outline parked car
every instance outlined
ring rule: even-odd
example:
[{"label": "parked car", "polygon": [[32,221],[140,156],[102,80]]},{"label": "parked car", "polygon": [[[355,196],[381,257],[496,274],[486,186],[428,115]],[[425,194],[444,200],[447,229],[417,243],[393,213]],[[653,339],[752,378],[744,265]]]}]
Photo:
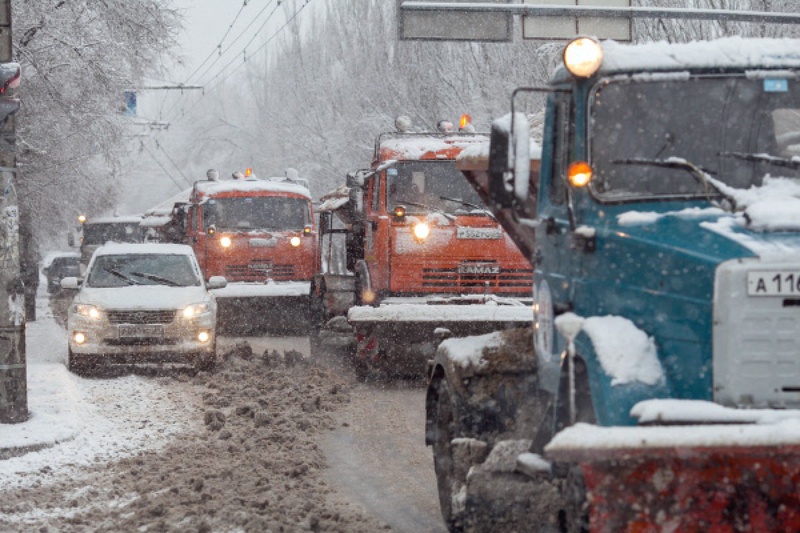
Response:
[{"label": "parked car", "polygon": [[68,319],[69,346],[68,367],[71,372],[81,373],[110,365],[180,363],[192,365],[201,370],[211,369],[215,363],[217,303],[209,289],[223,288],[228,284],[224,277],[218,276],[204,282],[197,260],[191,247],[177,244],[108,244],[97,249],[89,263],[84,281],[71,276],[62,280],[62,288],[79,289],[69,310]]},{"label": "parked car", "polygon": [[47,280],[47,290],[48,294],[53,294],[59,292],[61,288],[61,280],[66,277],[76,277],[80,276],[80,255],[76,252],[66,252],[50,256],[49,261],[42,270]]}]

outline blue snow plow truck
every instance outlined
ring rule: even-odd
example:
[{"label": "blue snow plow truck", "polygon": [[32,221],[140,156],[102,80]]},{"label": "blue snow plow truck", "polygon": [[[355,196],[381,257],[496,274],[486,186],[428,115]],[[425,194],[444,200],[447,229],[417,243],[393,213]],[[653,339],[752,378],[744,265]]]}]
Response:
[{"label": "blue snow plow truck", "polygon": [[[533,328],[464,339],[444,339],[430,365],[425,439],[433,447],[442,513],[450,531],[800,531],[800,229],[800,40],[727,38],[708,42],[629,45],[578,37],[565,47],[562,65],[546,87],[516,89],[510,114],[494,122],[490,145],[463,152],[457,163],[534,266]],[[530,139],[529,115],[514,107],[525,93],[539,93],[546,99],[542,139]]]}]

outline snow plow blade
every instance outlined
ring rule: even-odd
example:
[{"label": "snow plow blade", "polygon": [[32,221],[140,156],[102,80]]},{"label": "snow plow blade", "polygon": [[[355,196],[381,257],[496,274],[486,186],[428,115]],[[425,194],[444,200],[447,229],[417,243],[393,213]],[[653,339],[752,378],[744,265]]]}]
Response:
[{"label": "snow plow blade", "polygon": [[422,303],[407,303],[401,299],[382,303],[379,307],[360,306],[351,308],[348,313],[348,321],[353,327],[357,343],[355,359],[359,362],[383,371],[405,376],[424,376],[428,361],[435,355],[436,346],[444,337],[477,335],[505,329],[528,326],[531,321],[531,307],[521,301],[490,296],[471,297],[466,296],[454,299],[434,298]]},{"label": "snow plow blade", "polygon": [[248,283],[232,283],[223,289],[216,289],[212,291],[216,296],[218,308],[218,332],[223,335],[240,334],[301,335],[308,332],[310,322],[309,305],[309,296],[310,284],[305,282],[288,282],[284,283],[252,284]]},{"label": "snow plow blade", "polygon": [[[800,413],[793,411],[747,410],[744,422],[710,420],[703,424],[639,427],[599,427],[580,423],[559,433],[544,450],[549,460],[579,466],[586,496],[582,509],[588,516],[589,531],[604,532],[800,531]],[[714,406],[721,410],[736,411]]]}]

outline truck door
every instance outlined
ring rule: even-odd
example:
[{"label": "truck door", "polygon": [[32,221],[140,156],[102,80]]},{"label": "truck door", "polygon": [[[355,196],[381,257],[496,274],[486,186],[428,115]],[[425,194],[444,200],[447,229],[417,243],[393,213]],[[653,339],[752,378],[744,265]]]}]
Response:
[{"label": "truck door", "polygon": [[369,267],[372,287],[376,292],[388,289],[389,283],[389,260],[388,256],[389,244],[390,221],[383,204],[383,193],[384,171],[375,175],[370,179],[365,202],[367,206],[365,236],[365,259]]},{"label": "truck door", "polygon": [[559,363],[558,356],[560,349],[554,344],[556,339],[553,321],[556,315],[569,311],[573,268],[570,251],[570,227],[567,206],[565,178],[574,134],[574,122],[571,110],[571,93],[554,93],[548,101],[548,120],[545,126],[539,196],[538,225],[536,231],[534,289],[534,325],[537,356],[542,366],[542,383],[556,383],[552,373],[557,377]]}]

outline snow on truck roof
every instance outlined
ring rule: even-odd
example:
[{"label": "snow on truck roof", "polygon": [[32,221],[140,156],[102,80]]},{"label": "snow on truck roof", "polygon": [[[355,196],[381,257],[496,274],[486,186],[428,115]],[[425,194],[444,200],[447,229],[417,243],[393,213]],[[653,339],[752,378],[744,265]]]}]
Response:
[{"label": "snow on truck roof", "polygon": [[[382,155],[381,160],[390,159],[406,160],[435,159],[437,153],[443,154],[449,151],[456,153],[473,144],[483,142],[488,142],[488,137],[484,135],[450,135],[446,136],[433,134],[427,135],[419,134],[384,138],[380,140],[379,149]],[[391,154],[388,158],[385,154]]]},{"label": "snow on truck roof", "polygon": [[126,216],[117,216],[97,217],[93,217],[86,220],[85,224],[98,224],[121,223],[138,223],[142,220],[142,215],[128,215]]},{"label": "snow on truck roof", "polygon": [[601,43],[604,56],[600,73],[664,70],[699,69],[748,69],[800,68],[800,39],[777,39],[730,37],[709,41],[695,41],[687,43],[678,43],[656,42],[640,44],[624,44],[609,40]]},{"label": "snow on truck roof", "polygon": [[206,181],[200,181],[195,184],[197,191],[202,194],[208,196],[223,193],[248,192],[272,192],[294,194],[303,196],[310,199],[311,197],[310,191],[305,186],[285,181],[254,179],[246,180]]}]

